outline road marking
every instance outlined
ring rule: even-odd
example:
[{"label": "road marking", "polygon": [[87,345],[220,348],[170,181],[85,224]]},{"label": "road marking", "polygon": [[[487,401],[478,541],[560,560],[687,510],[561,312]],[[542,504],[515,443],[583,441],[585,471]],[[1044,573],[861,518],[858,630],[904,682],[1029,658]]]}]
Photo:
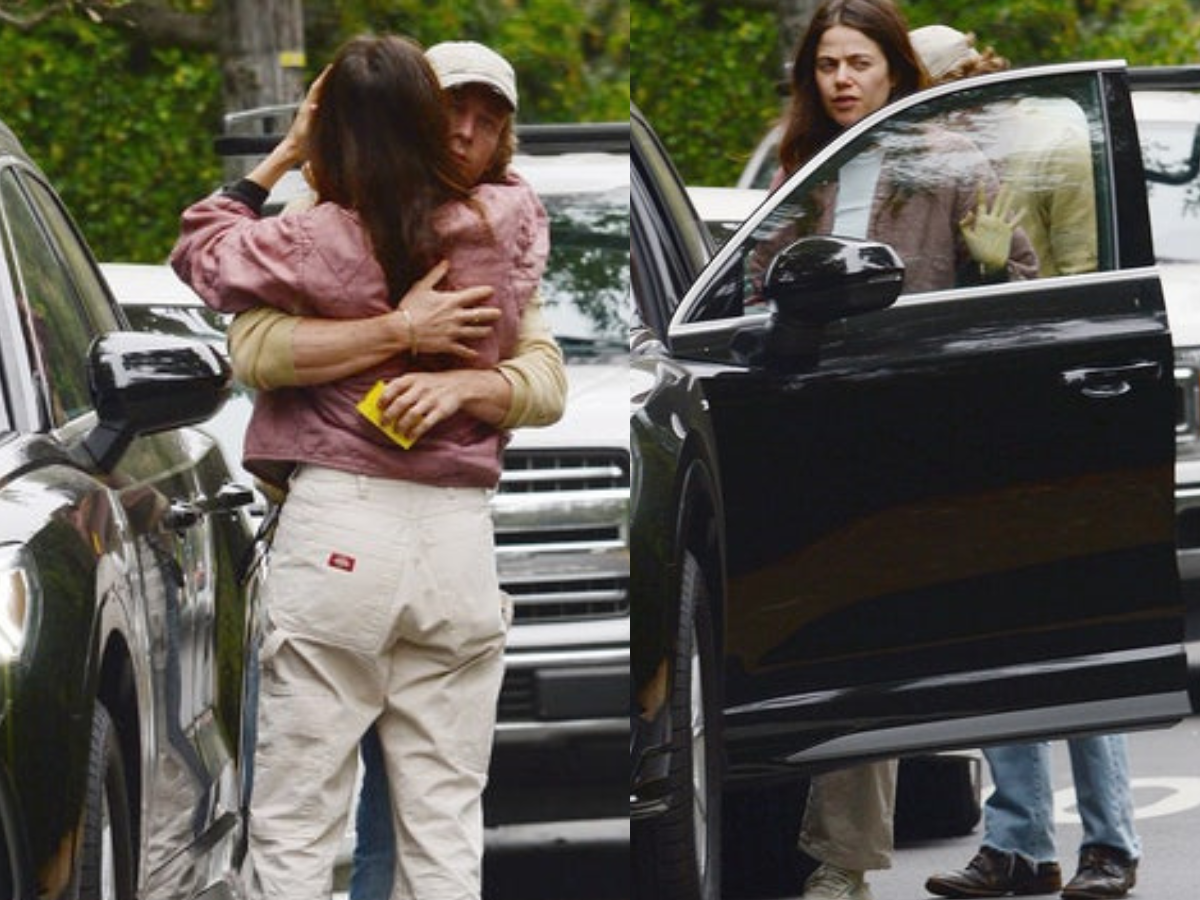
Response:
[{"label": "road marking", "polygon": [[[1179,814],[1200,807],[1200,777],[1163,777],[1159,778],[1135,778],[1131,780],[1135,803],[1135,818],[1141,820]],[[1057,790],[1054,796],[1054,819],[1057,824],[1082,824],[1076,809],[1074,787]],[[1138,789],[1153,791],[1156,799],[1144,805],[1138,805],[1137,798]]]}]

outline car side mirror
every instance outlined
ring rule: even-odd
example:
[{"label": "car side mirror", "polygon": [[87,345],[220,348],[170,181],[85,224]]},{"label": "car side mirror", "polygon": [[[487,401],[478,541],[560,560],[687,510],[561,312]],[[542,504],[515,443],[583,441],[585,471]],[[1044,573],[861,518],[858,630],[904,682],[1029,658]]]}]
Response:
[{"label": "car side mirror", "polygon": [[231,370],[228,362],[216,348],[198,341],[157,335],[115,332],[94,339],[88,353],[88,379],[99,422],[85,435],[78,451],[87,462],[106,472],[112,469],[136,437],[205,421],[219,410],[231,393]]},{"label": "car side mirror", "polygon": [[783,320],[818,324],[889,307],[899,295],[903,285],[904,265],[897,253],[887,244],[834,237],[805,237],[789,245],[772,258],[764,277],[764,297],[775,306],[777,316]]},{"label": "car side mirror", "polygon": [[883,309],[893,304],[902,291],[905,267],[898,254],[889,245],[863,240],[821,236],[802,238],[787,246],[771,259],[764,277],[763,296],[774,308],[764,347],[768,367],[794,369],[815,364],[822,330],[831,321]]}]

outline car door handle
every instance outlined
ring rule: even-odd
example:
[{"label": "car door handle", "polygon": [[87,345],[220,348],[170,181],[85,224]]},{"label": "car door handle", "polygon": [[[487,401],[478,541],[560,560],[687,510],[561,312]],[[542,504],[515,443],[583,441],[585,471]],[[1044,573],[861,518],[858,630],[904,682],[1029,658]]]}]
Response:
[{"label": "car door handle", "polygon": [[164,517],[164,526],[169,530],[180,532],[196,525],[207,515],[217,513],[228,513],[253,502],[253,494],[250,489],[238,484],[224,484],[213,497],[201,497],[189,500],[179,499],[172,500]]},{"label": "car door handle", "polygon": [[1066,387],[1077,390],[1086,397],[1094,399],[1108,399],[1122,396],[1130,392],[1136,383],[1152,383],[1160,380],[1162,367],[1159,362],[1151,361],[1138,361],[1127,364],[1112,366],[1090,367],[1069,370],[1062,373],[1062,382]]}]

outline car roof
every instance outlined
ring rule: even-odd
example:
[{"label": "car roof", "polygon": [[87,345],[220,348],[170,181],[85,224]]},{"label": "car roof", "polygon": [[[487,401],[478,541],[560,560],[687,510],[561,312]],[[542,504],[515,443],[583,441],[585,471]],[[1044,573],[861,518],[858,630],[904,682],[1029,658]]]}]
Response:
[{"label": "car roof", "polygon": [[576,193],[602,193],[628,187],[630,182],[628,155],[571,152],[561,156],[516,155],[513,160],[512,169],[526,179],[536,192],[542,196]]},{"label": "car roof", "polygon": [[697,211],[705,222],[726,221],[742,221],[759,206],[769,193],[766,189],[747,188],[720,186],[702,186],[688,185],[687,190]]},{"label": "car roof", "polygon": [[[537,193],[545,195],[616,190],[629,185],[630,122],[597,122],[517,124],[518,147],[511,167],[528,180]],[[214,146],[219,155],[227,157],[255,157],[269,152],[280,139],[279,129],[289,123],[294,105],[264,107],[231,114],[225,117],[226,132],[215,139]],[[298,170],[290,170],[274,185],[264,210],[274,213],[296,198],[308,195],[309,188]]]},{"label": "car roof", "polygon": [[100,267],[105,279],[115,296],[123,306],[167,306],[194,307],[204,305],[198,295],[180,279],[168,264],[101,262]]},{"label": "car roof", "polygon": [[33,168],[37,168],[25,150],[22,144],[8,125],[0,120],[0,156],[7,157],[16,157]]}]

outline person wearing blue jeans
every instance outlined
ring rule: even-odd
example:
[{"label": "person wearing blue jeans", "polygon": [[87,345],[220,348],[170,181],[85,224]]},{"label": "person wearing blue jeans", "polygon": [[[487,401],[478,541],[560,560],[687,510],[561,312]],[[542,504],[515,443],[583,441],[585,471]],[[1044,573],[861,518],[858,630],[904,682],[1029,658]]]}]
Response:
[{"label": "person wearing blue jeans", "polygon": [[350,900],[386,900],[391,897],[396,857],[395,836],[389,791],[381,744],[377,730],[372,726],[359,742],[362,767],[362,779],[355,822],[356,836],[349,892]]},{"label": "person wearing blue jeans", "polygon": [[984,751],[995,786],[984,807],[984,837],[979,852],[964,869],[931,876],[925,886],[933,894],[953,898],[1020,896],[1061,892],[1069,900],[1101,900],[1124,897],[1134,885],[1142,848],[1134,825],[1126,738],[1122,735],[1104,735],[1067,740],[1078,808],[1083,827],[1078,872],[1064,888],[1056,851],[1049,744],[1044,742],[988,748]]}]

